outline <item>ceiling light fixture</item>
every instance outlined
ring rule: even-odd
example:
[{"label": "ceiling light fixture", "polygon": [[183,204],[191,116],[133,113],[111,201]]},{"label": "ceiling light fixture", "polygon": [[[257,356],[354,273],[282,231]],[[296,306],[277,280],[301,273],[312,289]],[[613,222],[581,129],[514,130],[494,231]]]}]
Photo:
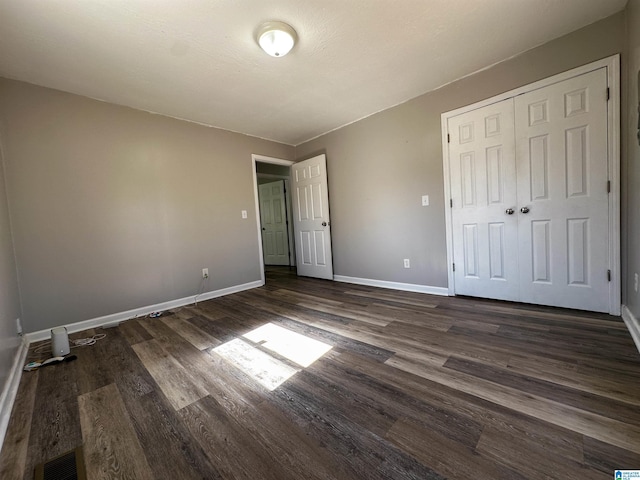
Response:
[{"label": "ceiling light fixture", "polygon": [[257,41],[261,48],[268,54],[274,57],[281,57],[286,55],[293,47],[297,39],[297,35],[295,31],[292,27],[285,23],[277,21],[270,21],[261,25],[257,33]]}]

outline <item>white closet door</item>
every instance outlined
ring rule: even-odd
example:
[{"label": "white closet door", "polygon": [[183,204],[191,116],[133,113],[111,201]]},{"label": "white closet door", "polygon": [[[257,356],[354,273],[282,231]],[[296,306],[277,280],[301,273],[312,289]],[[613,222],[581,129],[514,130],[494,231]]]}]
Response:
[{"label": "white closet door", "polygon": [[524,302],[604,312],[609,312],[608,252],[609,230],[607,180],[607,76],[604,68],[515,97],[515,106],[519,240],[520,300]]},{"label": "white closet door", "polygon": [[449,157],[451,186],[455,292],[459,294],[509,300],[519,300],[519,290],[517,232],[515,150],[513,99],[509,99],[448,119],[448,131],[450,136]]}]

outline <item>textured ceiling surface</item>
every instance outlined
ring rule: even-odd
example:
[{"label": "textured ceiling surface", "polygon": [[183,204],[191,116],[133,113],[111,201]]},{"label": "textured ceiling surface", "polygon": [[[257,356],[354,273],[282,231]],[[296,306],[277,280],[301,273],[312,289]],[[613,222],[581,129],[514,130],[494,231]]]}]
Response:
[{"label": "textured ceiling surface", "polygon": [[[624,0],[217,0],[0,0],[0,76],[11,78],[107,101],[294,145],[414,97],[624,9]],[[288,56],[274,59],[260,50],[254,38],[258,25],[267,20],[281,20],[293,26],[300,40]]]}]

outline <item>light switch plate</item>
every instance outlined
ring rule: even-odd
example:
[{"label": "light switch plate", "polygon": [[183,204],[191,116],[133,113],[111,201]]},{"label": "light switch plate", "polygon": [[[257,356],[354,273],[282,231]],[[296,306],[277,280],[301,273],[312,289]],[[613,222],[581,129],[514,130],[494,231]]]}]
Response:
[{"label": "light switch plate", "polygon": [[423,195],[422,198],[422,206],[429,206],[429,195]]},{"label": "light switch plate", "polygon": [[247,212],[246,210],[242,210],[241,213],[243,219],[247,219]]}]

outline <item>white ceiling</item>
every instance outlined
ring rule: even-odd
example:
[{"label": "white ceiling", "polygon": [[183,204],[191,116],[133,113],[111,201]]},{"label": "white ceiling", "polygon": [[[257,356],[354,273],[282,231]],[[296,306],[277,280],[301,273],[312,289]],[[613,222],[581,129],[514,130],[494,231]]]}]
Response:
[{"label": "white ceiling", "polygon": [[[624,9],[627,0],[0,0],[0,75],[108,101],[294,145],[414,97]],[[300,39],[288,57],[271,58],[259,49],[253,36],[259,25],[266,20],[283,20],[294,27]]]}]

